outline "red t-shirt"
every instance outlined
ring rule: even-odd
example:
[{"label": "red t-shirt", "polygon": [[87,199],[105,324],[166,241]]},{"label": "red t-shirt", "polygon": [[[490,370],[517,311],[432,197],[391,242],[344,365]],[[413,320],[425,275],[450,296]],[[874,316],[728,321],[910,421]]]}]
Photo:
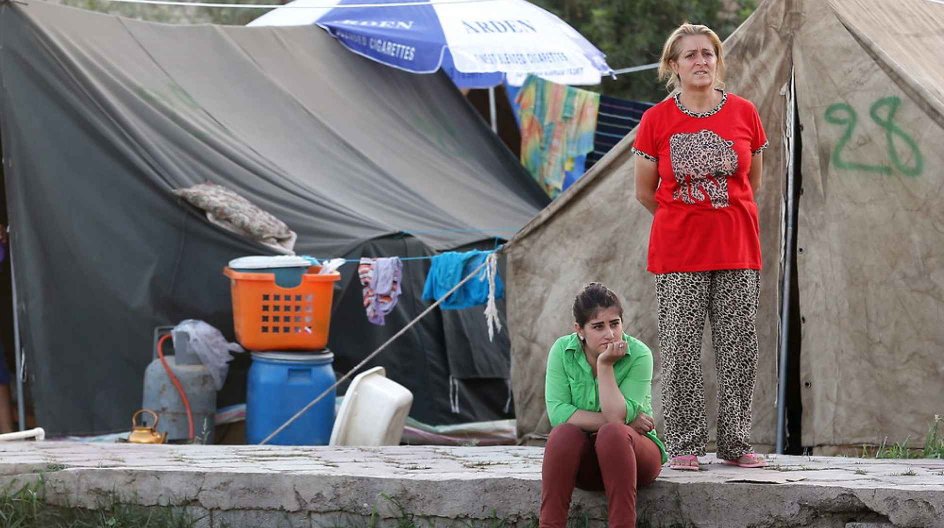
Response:
[{"label": "red t-shirt", "polygon": [[762,269],[757,206],[748,180],[752,156],[767,147],[767,139],[757,111],[751,102],[733,94],[722,92],[722,99],[718,106],[707,112],[696,114],[684,108],[676,97],[669,98],[647,110],[641,119],[632,152],[657,163],[659,182],[655,197],[658,204],[651,227],[647,270],[656,274],[734,269]]}]

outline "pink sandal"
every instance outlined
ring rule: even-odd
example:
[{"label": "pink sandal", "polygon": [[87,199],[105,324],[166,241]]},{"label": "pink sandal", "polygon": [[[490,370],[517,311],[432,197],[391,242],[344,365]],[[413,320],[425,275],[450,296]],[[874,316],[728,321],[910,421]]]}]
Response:
[{"label": "pink sandal", "polygon": [[682,456],[676,456],[671,458],[669,464],[669,468],[674,470],[691,471],[700,471],[700,466],[696,455],[684,455]]},{"label": "pink sandal", "polygon": [[766,459],[764,457],[753,452],[749,452],[736,459],[722,459],[722,462],[726,464],[733,465],[743,468],[761,468],[767,465]]}]

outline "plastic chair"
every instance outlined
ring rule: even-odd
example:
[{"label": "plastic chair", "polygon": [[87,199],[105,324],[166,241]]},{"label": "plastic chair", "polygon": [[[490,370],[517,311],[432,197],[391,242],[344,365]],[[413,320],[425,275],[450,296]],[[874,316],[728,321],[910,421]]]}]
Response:
[{"label": "plastic chair", "polygon": [[351,383],[344,397],[333,427],[329,445],[338,446],[370,446],[399,445],[413,399],[412,392],[399,384],[387,378],[383,367],[375,367],[356,376]]}]

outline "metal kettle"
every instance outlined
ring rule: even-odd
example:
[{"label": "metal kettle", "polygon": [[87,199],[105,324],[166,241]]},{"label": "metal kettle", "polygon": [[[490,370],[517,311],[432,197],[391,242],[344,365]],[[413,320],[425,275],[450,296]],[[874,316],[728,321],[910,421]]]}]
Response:
[{"label": "metal kettle", "polygon": [[[133,414],[132,419],[132,430],[128,437],[128,442],[132,443],[147,444],[166,444],[167,432],[159,433],[156,429],[159,419],[158,414],[149,409],[140,409]],[[138,425],[138,417],[143,413],[150,414],[153,418],[153,425],[149,426],[143,425]]]}]

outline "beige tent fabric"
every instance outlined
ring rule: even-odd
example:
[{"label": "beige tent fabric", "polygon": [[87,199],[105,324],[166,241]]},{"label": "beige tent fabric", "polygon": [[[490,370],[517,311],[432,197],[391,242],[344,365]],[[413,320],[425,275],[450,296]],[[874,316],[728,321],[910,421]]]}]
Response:
[{"label": "beige tent fabric", "polygon": [[[944,323],[944,208],[938,203],[944,192],[944,66],[939,57],[944,45],[944,4],[922,0],[830,0],[768,0],[726,41],[729,89],[756,102],[772,144],[765,154],[764,187],[759,195],[764,266],[761,307],[758,318],[761,356],[755,397],[753,441],[761,446],[774,443],[783,215],[785,90],[794,67],[802,149],[797,262],[801,318],[801,370],[803,413],[803,444],[822,451],[889,440],[919,446],[935,414],[944,414]],[[538,215],[507,247],[509,268],[509,323],[512,339],[512,371],[519,435],[549,430],[542,397],[546,353],[554,338],[573,327],[569,310],[574,293],[589,280],[602,280],[620,293],[626,304],[626,328],[657,351],[654,281],[644,269],[650,217],[633,198],[631,135],[565,194]],[[706,386],[712,408],[714,384],[711,349],[705,346]],[[655,399],[657,416],[661,415],[657,356]]]},{"label": "beige tent fabric", "polygon": [[929,113],[939,125],[944,126],[944,120],[939,119],[944,109],[944,62],[941,58],[940,51],[944,36],[942,32],[942,13],[944,5],[940,0],[907,0],[894,3],[893,14],[889,15],[889,4],[882,0],[844,0],[833,5],[836,16],[862,47],[903,90],[913,94],[913,99]]},{"label": "beige tent fabric", "polygon": [[940,204],[944,182],[944,64],[939,57],[944,45],[944,6],[924,0],[898,0],[893,6],[874,0],[842,0],[829,6],[811,2],[794,48],[800,120],[804,124],[798,238],[798,267],[802,324],[803,444],[814,447],[859,445],[909,440],[919,447],[935,414],[944,414],[944,324],[944,208]]},{"label": "beige tent fabric", "polygon": [[[661,418],[655,288],[653,277],[645,269],[651,216],[634,198],[633,160],[628,151],[634,138],[632,133],[582,178],[526,226],[507,247],[509,324],[512,341],[512,376],[519,436],[549,432],[544,400],[544,375],[548,350],[557,337],[573,330],[573,319],[570,311],[575,293],[588,281],[602,281],[620,294],[624,302],[626,331],[648,343],[656,355],[654,399],[656,417]],[[771,145],[765,153],[764,187],[759,195],[764,266],[758,325],[761,355],[754,404],[753,440],[761,446],[774,443],[779,296],[779,276],[782,240],[783,134],[786,97],[780,92],[790,78],[788,25],[794,23],[793,2],[765,2],[725,44],[728,66],[727,89],[753,101],[760,111]],[[703,360],[705,367],[709,412],[713,417],[716,408],[714,367],[709,335],[706,327]]]}]

